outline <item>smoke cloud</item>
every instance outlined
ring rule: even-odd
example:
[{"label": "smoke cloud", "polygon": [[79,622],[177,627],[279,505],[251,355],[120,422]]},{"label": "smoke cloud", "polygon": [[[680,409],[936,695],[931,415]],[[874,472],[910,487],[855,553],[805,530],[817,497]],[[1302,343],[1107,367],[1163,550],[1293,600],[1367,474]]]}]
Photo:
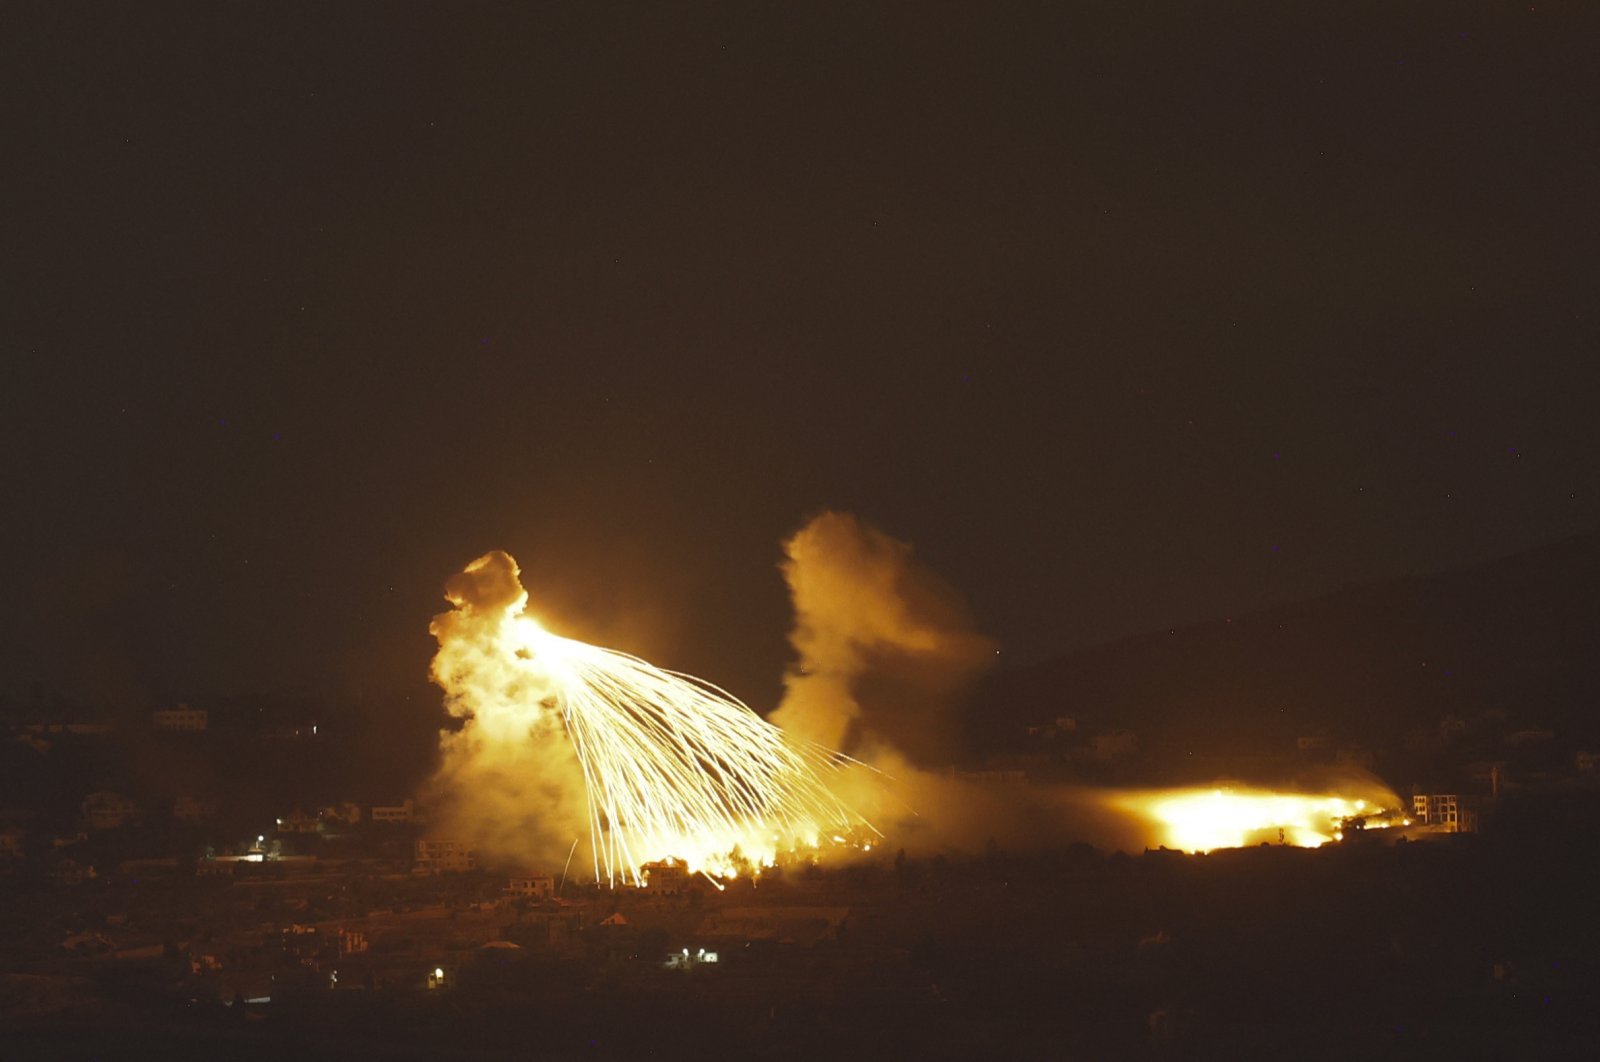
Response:
[{"label": "smoke cloud", "polygon": [[[848,753],[856,762],[827,777],[831,794],[882,832],[891,845],[915,854],[976,851],[990,844],[1022,848],[1081,840],[1107,847],[1133,848],[1196,835],[1193,818],[1225,809],[1238,836],[1275,835],[1289,807],[1311,837],[1318,797],[1244,790],[1224,798],[1206,790],[1123,792],[1027,783],[1018,771],[963,772],[947,766],[955,756],[956,705],[994,658],[994,642],[973,630],[967,610],[953,588],[917,563],[910,546],[844,513],[824,512],[786,541],[782,571],[793,597],[795,662],[785,677],[786,697],[769,719],[792,737]],[[563,864],[577,840],[591,837],[586,778],[563,719],[558,687],[528,639],[517,635],[528,599],[511,556],[494,551],[477,559],[445,586],[452,609],[435,617],[430,629],[440,645],[431,670],[460,726],[441,735],[442,764],[424,796],[440,834],[474,842],[488,859],[550,868]],[[1338,792],[1372,792],[1369,807],[1393,806],[1393,793],[1347,780]],[[1136,747],[1134,734],[1114,734],[1095,755],[1122,756]],[[841,847],[828,856],[850,858],[853,849]]]},{"label": "smoke cloud", "polygon": [[575,838],[588,836],[584,783],[578,760],[566,736],[548,677],[531,657],[506,660],[500,631],[525,609],[527,598],[515,560],[498,550],[481,556],[446,584],[446,597],[454,608],[435,617],[429,629],[441,645],[432,665],[431,678],[444,689],[446,709],[462,722],[459,729],[441,734],[442,763],[424,795],[440,835],[474,841],[486,856],[549,868],[563,865]]},{"label": "smoke cloud", "polygon": [[994,642],[974,631],[966,609],[954,589],[914,560],[912,547],[843,513],[823,512],[786,541],[782,569],[792,597],[796,619],[790,640],[799,658],[785,677],[786,697],[770,719],[794,735],[854,754],[884,745],[923,765],[944,762],[954,753],[954,702],[994,659]]}]

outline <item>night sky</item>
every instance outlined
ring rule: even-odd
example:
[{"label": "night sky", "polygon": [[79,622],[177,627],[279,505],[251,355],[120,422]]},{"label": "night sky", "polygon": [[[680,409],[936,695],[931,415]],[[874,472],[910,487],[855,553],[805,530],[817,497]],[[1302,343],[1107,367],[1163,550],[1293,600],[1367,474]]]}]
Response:
[{"label": "night sky", "polygon": [[431,718],[428,626],[447,576],[491,547],[513,552],[547,621],[716,680],[764,709],[777,697],[788,616],[779,541],[824,507],[850,510],[903,540],[968,596],[977,620],[1018,664],[1121,636],[1522,550],[1599,526],[1595,18],[1553,5],[1112,4],[1014,5],[33,4],[7,7],[5,39],[4,518],[0,692],[116,705],[286,689]]}]

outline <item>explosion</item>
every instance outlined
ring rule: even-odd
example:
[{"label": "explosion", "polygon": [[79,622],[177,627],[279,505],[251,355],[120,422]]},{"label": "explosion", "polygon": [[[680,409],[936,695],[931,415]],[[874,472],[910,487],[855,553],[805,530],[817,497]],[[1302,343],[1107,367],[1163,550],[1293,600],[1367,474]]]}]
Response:
[{"label": "explosion", "polygon": [[627,654],[554,634],[530,616],[516,561],[501,551],[481,556],[446,585],[452,610],[436,617],[430,629],[440,644],[431,672],[463,726],[442,736],[443,762],[430,796],[446,827],[497,857],[561,866],[585,839],[596,881],[641,883],[647,863],[671,858],[710,878],[771,866],[787,852],[869,852],[880,835],[869,818],[915,855],[1082,840],[1128,850],[1157,845],[1197,852],[1256,843],[1314,846],[1341,838],[1343,829],[1388,826],[1400,799],[1374,780],[1342,778],[1310,791],[1275,792],[1238,786],[1114,792],[1064,784],[997,786],[946,766],[957,752],[954,704],[995,656],[994,644],[975,631],[956,591],[916,562],[911,547],[845,514],[824,512],[786,541],[782,570],[794,598],[793,665],[785,677],[786,695],[768,723],[728,691]]},{"label": "explosion", "polygon": [[1211,788],[1144,791],[1106,797],[1107,805],[1147,820],[1159,835],[1158,844],[1194,853],[1266,842],[1312,848],[1341,838],[1346,822],[1377,827],[1390,825],[1388,809],[1400,803],[1394,793],[1374,794],[1374,798]]},{"label": "explosion", "polygon": [[[455,610],[438,616],[430,629],[440,643],[431,674],[446,691],[449,710],[467,722],[446,740],[446,774],[457,794],[478,786],[546,785],[541,804],[550,816],[529,827],[546,831],[581,802],[596,880],[639,883],[646,862],[681,859],[691,872],[730,876],[743,864],[770,866],[782,852],[842,842],[870,825],[835,796],[823,777],[850,760],[822,746],[792,738],[729,693],[696,678],[657,667],[632,655],[552,634],[524,612],[528,601],[516,562],[503,551],[481,556],[450,582],[445,593]],[[538,811],[512,799],[500,824]],[[538,762],[525,761],[528,746],[540,746]],[[543,778],[518,777],[518,768],[541,771]],[[496,847],[529,848],[508,836]]]}]

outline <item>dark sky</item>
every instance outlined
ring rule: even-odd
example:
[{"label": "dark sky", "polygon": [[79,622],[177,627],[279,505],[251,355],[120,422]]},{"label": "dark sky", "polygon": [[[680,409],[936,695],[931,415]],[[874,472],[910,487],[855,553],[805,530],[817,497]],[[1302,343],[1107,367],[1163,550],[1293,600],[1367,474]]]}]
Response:
[{"label": "dark sky", "polygon": [[4,553],[7,571],[0,687],[139,701],[284,688],[396,703],[423,683],[444,578],[487,548],[511,550],[550,622],[716,679],[764,708],[776,696],[788,616],[777,543],[824,506],[851,510],[902,539],[968,595],[980,623],[1020,662],[1118,636],[1519,550],[1599,525],[1595,19],[1550,5],[1115,4],[356,5],[8,5],[5,55]]}]

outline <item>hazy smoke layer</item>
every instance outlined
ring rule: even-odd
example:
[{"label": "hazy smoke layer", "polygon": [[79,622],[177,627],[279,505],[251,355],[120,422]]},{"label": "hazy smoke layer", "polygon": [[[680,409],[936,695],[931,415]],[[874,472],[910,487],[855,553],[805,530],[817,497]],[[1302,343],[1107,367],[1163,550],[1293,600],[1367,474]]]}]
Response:
[{"label": "hazy smoke layer", "polygon": [[964,606],[953,588],[914,561],[912,547],[860,522],[850,514],[823,512],[786,542],[783,568],[797,616],[790,640],[799,658],[785,678],[786,697],[770,719],[790,732],[829,747],[860,753],[885,743],[922,764],[945,762],[953,753],[954,719],[950,711],[953,701],[993,659],[994,643],[973,631]]},{"label": "hazy smoke layer", "polygon": [[514,559],[499,550],[480,557],[446,584],[446,597],[455,608],[435,617],[429,629],[441,646],[432,663],[431,678],[445,690],[447,710],[464,722],[458,731],[441,734],[442,763],[426,795],[439,835],[474,841],[489,858],[525,861],[535,867],[560,868],[575,838],[588,836],[584,785],[580,767],[537,661],[507,662],[498,633],[505,623],[522,612],[527,600]]},{"label": "hazy smoke layer", "polygon": [[989,839],[1015,844],[1059,834],[1059,813],[1019,786],[997,791],[936,768],[957,756],[955,703],[994,658],[994,642],[976,632],[956,591],[914,560],[912,547],[844,513],[824,512],[786,542],[783,568],[797,614],[790,640],[799,658],[785,678],[787,696],[771,720],[800,736],[847,751],[877,771],[853,771],[841,781],[845,798],[883,830],[890,844],[916,852],[982,847]]}]

